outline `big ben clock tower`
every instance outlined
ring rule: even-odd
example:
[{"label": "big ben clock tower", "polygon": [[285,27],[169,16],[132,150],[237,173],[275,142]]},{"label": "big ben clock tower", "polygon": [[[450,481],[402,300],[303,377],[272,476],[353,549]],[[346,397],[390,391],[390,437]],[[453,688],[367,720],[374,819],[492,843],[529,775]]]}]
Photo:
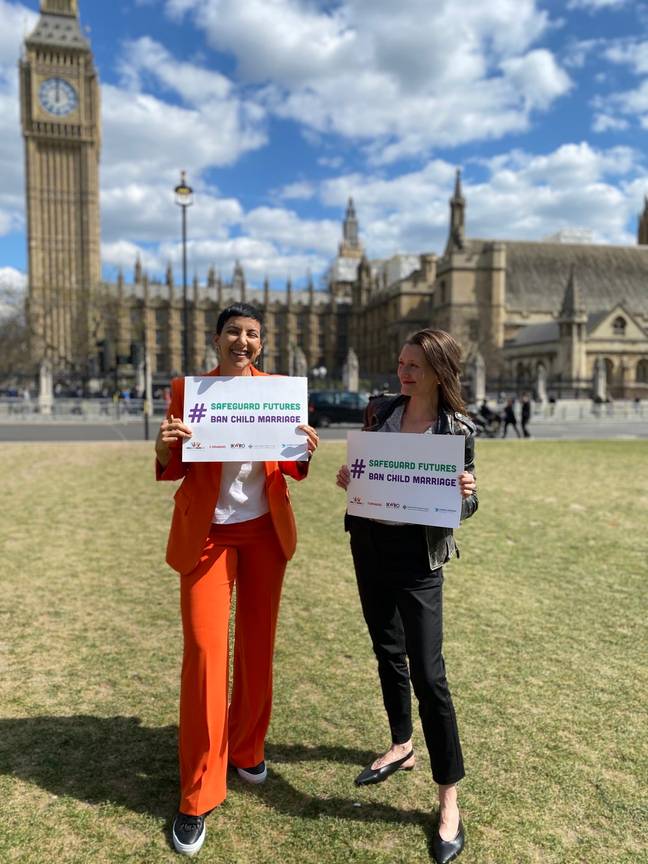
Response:
[{"label": "big ben clock tower", "polygon": [[99,207],[100,110],[98,81],[90,46],[80,27],[76,0],[41,0],[40,17],[35,30],[26,38],[20,70],[22,126],[25,146],[28,252],[29,279],[28,304],[32,359],[37,363],[47,359],[55,372],[74,372],[85,377],[91,346],[91,324],[96,293],[101,275]]}]

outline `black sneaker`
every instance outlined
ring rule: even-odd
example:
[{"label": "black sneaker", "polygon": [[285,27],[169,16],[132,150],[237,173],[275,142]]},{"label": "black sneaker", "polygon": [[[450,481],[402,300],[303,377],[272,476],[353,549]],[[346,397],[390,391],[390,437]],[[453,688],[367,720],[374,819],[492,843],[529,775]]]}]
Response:
[{"label": "black sneaker", "polygon": [[254,784],[259,784],[264,783],[268,776],[265,761],[263,761],[255,766],[248,768],[236,768],[238,775],[247,782]]},{"label": "black sneaker", "polygon": [[198,852],[204,843],[206,832],[205,820],[204,816],[194,816],[188,815],[178,812],[174,820],[172,828],[172,836],[173,844],[177,852],[188,855],[192,855]]}]

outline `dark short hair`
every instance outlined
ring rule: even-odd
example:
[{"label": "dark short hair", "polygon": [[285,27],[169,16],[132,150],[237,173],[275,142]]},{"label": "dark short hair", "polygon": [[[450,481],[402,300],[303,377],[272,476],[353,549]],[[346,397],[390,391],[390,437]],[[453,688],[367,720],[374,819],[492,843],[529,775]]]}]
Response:
[{"label": "dark short hair", "polygon": [[222,310],[218,318],[216,326],[216,334],[220,335],[227,321],[234,317],[242,317],[251,318],[259,323],[262,336],[264,324],[262,313],[255,307],[249,304],[242,302],[238,302],[229,306]]}]

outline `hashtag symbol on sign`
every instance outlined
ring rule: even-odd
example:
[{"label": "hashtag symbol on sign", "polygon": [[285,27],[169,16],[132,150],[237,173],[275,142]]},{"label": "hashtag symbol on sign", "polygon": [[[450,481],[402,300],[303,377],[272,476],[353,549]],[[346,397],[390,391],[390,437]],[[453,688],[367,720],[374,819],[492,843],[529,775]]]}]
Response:
[{"label": "hashtag symbol on sign", "polygon": [[206,416],[207,412],[206,407],[204,403],[200,404],[196,403],[193,408],[190,409],[188,413],[190,423],[199,423]]},{"label": "hashtag symbol on sign", "polygon": [[364,460],[360,459],[356,459],[354,463],[352,463],[350,470],[353,479],[360,479],[365,472],[366,466]]}]

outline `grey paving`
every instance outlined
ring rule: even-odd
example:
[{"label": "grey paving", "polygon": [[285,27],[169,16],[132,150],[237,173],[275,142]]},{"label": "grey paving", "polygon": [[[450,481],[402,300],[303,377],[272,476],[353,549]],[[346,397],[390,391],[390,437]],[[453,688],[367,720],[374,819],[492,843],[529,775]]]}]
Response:
[{"label": "grey paving", "polygon": [[[113,423],[38,422],[34,423],[15,422],[0,424],[0,442],[94,442],[145,441],[143,421],[133,421]],[[560,440],[587,439],[648,439],[648,419],[601,419],[574,421],[542,420],[530,425],[532,439],[556,439]],[[338,426],[319,430],[322,441],[345,440],[348,429],[359,429],[359,426]],[[160,422],[156,420],[150,423],[150,437],[154,438]],[[516,435],[509,429],[508,440]]]}]

